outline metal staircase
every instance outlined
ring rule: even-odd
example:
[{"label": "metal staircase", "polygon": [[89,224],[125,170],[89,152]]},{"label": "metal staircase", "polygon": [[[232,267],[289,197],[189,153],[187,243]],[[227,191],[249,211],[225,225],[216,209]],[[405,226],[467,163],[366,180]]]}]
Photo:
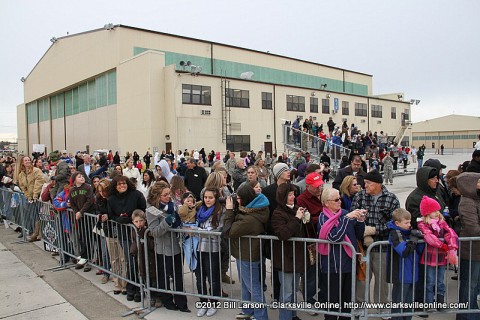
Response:
[{"label": "metal staircase", "polygon": [[333,145],[330,140],[323,140],[315,136],[294,128],[290,125],[282,124],[282,132],[284,148],[292,162],[296,152],[308,152],[310,155],[310,162],[319,163],[323,152],[326,152],[331,159],[330,167],[334,176],[338,170],[343,155],[349,157],[351,150],[342,146]]}]

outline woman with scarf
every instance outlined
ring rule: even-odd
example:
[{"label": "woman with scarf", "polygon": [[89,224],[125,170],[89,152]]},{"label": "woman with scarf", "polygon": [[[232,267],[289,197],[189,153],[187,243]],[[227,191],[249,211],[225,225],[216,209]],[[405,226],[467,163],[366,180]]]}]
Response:
[{"label": "woman with scarf", "polygon": [[[264,233],[266,224],[269,216],[269,202],[265,195],[261,193],[257,194],[250,184],[239,187],[237,194],[237,201],[239,205],[235,210],[233,201],[231,197],[226,198],[226,212],[224,222],[224,230],[222,235],[226,238],[230,238],[231,253],[235,257],[239,276],[241,283],[241,289],[242,301],[249,302],[264,303],[265,301],[261,276],[261,243],[259,239],[254,239],[245,237],[239,238],[243,236],[256,236]],[[241,315],[245,317],[249,316],[259,320],[268,320],[267,307],[263,308],[242,308]]]},{"label": "woman with scarf", "polygon": [[[315,231],[310,219],[309,215],[304,208],[298,207],[294,204],[295,198],[296,186],[288,182],[279,185],[276,194],[277,207],[272,215],[271,224],[274,235],[278,237],[280,241],[273,241],[273,258],[272,260],[273,268],[278,271],[278,275],[280,283],[280,295],[279,299],[280,303],[286,303],[295,302],[295,295],[300,284],[300,276],[308,266],[304,265],[310,261],[308,251],[305,242],[297,241],[287,241],[293,237],[304,238],[315,237]],[[279,315],[280,320],[294,320],[298,319],[296,311],[280,306]]]},{"label": "woman with scarf", "polygon": [[[345,302],[352,302],[352,258],[355,259],[355,252],[358,252],[358,245],[357,240],[363,238],[365,227],[365,211],[360,209],[355,210],[351,212],[341,209],[341,200],[339,191],[333,188],[323,189],[321,198],[323,210],[319,218],[319,222],[320,230],[319,239],[331,242],[346,242],[351,244],[355,250],[354,253],[350,246],[333,244],[319,243],[318,248],[320,255],[321,274],[320,277],[322,301],[327,301],[340,304],[340,309],[331,308],[326,311],[335,312],[350,313],[350,309],[343,307]],[[350,317],[341,317],[325,314],[325,320],[340,319],[347,319]]]},{"label": "woman with scarf", "polygon": [[[198,294],[207,295],[209,291],[211,295],[222,297],[221,278],[220,253],[220,240],[219,236],[204,235],[200,235],[197,251],[197,256],[198,262],[195,271]],[[203,199],[203,203],[197,212],[197,222],[200,230],[213,231],[221,231],[223,224],[223,216],[224,208],[219,200],[220,194],[218,188],[208,188],[204,190]],[[200,300],[201,303],[199,308],[197,308],[197,316],[202,318],[205,314],[209,317],[214,315],[218,310],[215,308],[217,300],[213,299],[209,299],[201,297]],[[208,278],[209,288],[205,285]]]},{"label": "woman with scarf", "polygon": [[[177,236],[179,234],[169,231],[170,228],[177,228],[181,226],[181,220],[171,199],[171,191],[168,183],[162,181],[158,181],[150,188],[147,200],[149,206],[146,211],[147,216],[147,220],[151,234],[155,240],[155,245],[157,272],[157,288],[170,290],[170,279],[172,277],[176,292],[184,292],[183,281],[183,267],[181,249]],[[188,308],[186,295],[174,294],[159,292],[159,298],[166,309],[184,312],[191,312]]]}]

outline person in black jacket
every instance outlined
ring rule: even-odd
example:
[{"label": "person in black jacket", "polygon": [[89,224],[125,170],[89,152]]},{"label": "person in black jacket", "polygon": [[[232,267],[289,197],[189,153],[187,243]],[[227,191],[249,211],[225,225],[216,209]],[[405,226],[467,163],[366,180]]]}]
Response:
[{"label": "person in black jacket", "polygon": [[[131,228],[126,225],[131,223],[132,212],[136,209],[146,210],[146,200],[142,193],[136,189],[134,184],[125,176],[119,175],[114,177],[109,187],[109,196],[107,200],[109,232],[110,236],[118,239],[116,244],[120,250],[118,257],[114,264],[112,258],[112,268],[119,268],[125,274],[127,279],[136,279],[137,276],[133,269],[133,260],[129,253],[129,249],[131,244]],[[127,283],[124,290],[122,284],[122,294],[127,294],[127,301],[132,301],[138,288],[131,284]],[[114,294],[119,294],[119,289],[115,287]],[[109,254],[113,255],[111,250]],[[120,261],[124,261],[123,265]]]},{"label": "person in black jacket", "polygon": [[339,190],[341,184],[344,178],[349,175],[354,175],[357,179],[358,185],[359,183],[363,189],[364,187],[364,180],[365,172],[362,168],[362,160],[359,155],[355,155],[352,160],[350,165],[339,170],[332,184],[333,188]]},{"label": "person in black jacket", "polygon": [[188,169],[185,174],[185,180],[184,178],[185,185],[189,191],[190,191],[195,195],[196,199],[201,199],[200,193],[203,188],[208,176],[204,168],[198,167],[195,162],[195,158],[189,158],[187,161],[187,167]]},{"label": "person in black jacket", "polygon": [[[107,202],[108,192],[110,182],[109,179],[104,178],[99,181],[96,190],[94,212],[97,217],[98,221],[96,226],[99,233],[104,236],[99,236],[101,247],[101,253],[98,255],[102,257],[102,265],[105,270],[110,270],[111,266],[109,251],[114,253],[119,251],[117,247],[113,247],[108,243],[115,244],[115,238],[111,238],[107,228],[108,216],[108,206]],[[104,285],[109,281],[110,274],[105,272],[101,280]],[[115,277],[115,288],[121,290],[118,277]]]}]

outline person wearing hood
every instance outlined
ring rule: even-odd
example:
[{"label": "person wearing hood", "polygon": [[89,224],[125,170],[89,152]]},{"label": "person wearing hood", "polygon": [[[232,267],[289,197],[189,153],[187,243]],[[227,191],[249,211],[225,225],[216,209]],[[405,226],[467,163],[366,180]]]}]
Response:
[{"label": "person wearing hood", "polygon": [[[434,168],[437,169],[438,184],[437,191],[437,196],[441,198],[446,206],[449,206],[449,196],[448,191],[447,184],[445,180],[445,176],[442,170],[446,168],[446,166],[436,159],[428,159],[424,164],[424,166],[429,166]],[[449,225],[451,225],[451,221],[449,219],[448,221]]]},{"label": "person wearing hood", "polygon": [[[274,235],[280,239],[273,242],[272,259],[273,268],[278,271],[278,278],[280,282],[279,293],[280,291],[279,303],[286,303],[295,302],[296,299],[295,294],[299,285],[300,275],[306,268],[305,263],[310,260],[307,248],[303,242],[293,242],[288,240],[293,237],[306,238],[310,235],[315,236],[315,231],[310,221],[309,214],[306,214],[306,209],[295,205],[295,194],[297,187],[288,181],[278,186],[276,197],[277,207],[273,213],[271,220],[271,225]],[[280,320],[298,319],[296,311],[288,308],[281,308],[279,311]]]},{"label": "person wearing hood", "polygon": [[168,179],[167,180],[169,184],[171,180],[174,175],[171,173],[169,164],[168,163],[166,160],[162,159],[159,163],[159,165],[162,171],[161,170],[161,174],[164,178]]},{"label": "person wearing hood", "polygon": [[[263,282],[261,278],[261,240],[249,238],[242,236],[256,236],[265,233],[265,226],[269,217],[269,202],[265,195],[261,194],[256,194],[253,188],[248,183],[238,188],[237,195],[238,206],[235,208],[232,198],[228,197],[226,201],[226,210],[224,221],[223,237],[230,239],[230,246],[231,254],[235,257],[238,271],[242,287],[242,300],[260,303],[265,303],[265,298],[263,290]],[[242,315],[255,317],[255,319],[268,320],[267,307],[261,308],[242,308]]]},{"label": "person wearing hood", "polygon": [[[477,150],[474,151],[472,155],[472,159],[469,164],[466,170],[468,172],[473,172],[480,173],[480,151],[477,147]],[[477,145],[478,147],[479,143],[477,143]]]},{"label": "person wearing hood", "polygon": [[[456,320],[479,319],[479,312],[477,302],[477,294],[480,289],[480,242],[478,241],[466,241],[461,243],[460,248],[460,269],[459,273],[460,283],[459,302],[469,302],[468,307],[474,309],[474,314],[457,314]],[[460,235],[462,237],[480,237],[480,173],[472,172],[466,172],[461,174],[457,178],[457,186],[462,196],[458,207],[462,229]]]},{"label": "person wearing hood", "polygon": [[411,222],[412,228],[417,229],[417,218],[421,218],[420,209],[420,203],[423,196],[427,196],[434,199],[438,202],[441,207],[441,213],[445,207],[445,203],[443,199],[437,195],[438,183],[438,171],[436,168],[428,166],[424,166],[417,170],[416,176],[416,180],[417,186],[408,196],[405,203],[405,209],[410,212],[412,217]]}]

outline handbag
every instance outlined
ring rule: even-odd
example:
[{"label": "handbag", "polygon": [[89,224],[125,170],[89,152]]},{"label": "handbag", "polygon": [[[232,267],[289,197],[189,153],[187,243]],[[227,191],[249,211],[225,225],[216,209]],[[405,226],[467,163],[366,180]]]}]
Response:
[{"label": "handbag", "polygon": [[363,244],[362,242],[357,240],[360,255],[357,255],[356,275],[357,280],[361,281],[365,281],[366,279],[366,261],[362,261],[362,258],[365,257],[365,252],[363,248]]}]

